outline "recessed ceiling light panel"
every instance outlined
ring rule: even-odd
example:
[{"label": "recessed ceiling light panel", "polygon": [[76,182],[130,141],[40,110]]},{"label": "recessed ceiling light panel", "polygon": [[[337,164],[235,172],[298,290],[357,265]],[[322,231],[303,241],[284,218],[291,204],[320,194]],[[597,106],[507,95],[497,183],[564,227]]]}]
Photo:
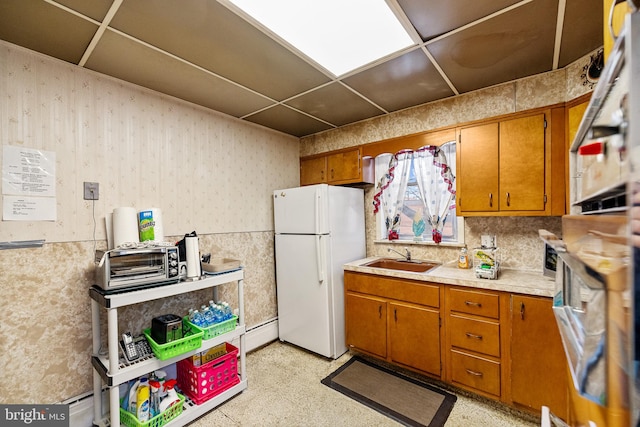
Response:
[{"label": "recessed ceiling light panel", "polygon": [[341,75],[415,44],[384,0],[228,0],[261,24],[336,76]]}]

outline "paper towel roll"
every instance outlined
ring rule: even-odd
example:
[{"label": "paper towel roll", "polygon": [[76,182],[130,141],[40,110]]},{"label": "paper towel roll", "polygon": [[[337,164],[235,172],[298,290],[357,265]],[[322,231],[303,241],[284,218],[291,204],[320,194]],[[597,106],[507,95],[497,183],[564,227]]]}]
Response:
[{"label": "paper towel roll", "polygon": [[160,208],[147,208],[138,212],[138,217],[139,237],[140,241],[147,241],[164,242],[164,235],[162,219],[162,213]]},{"label": "paper towel roll", "polygon": [[187,272],[187,277],[192,278],[201,277],[201,268],[199,250],[199,244],[197,236],[192,237],[188,236],[190,237],[185,237],[185,245]]},{"label": "paper towel roll", "polygon": [[113,209],[113,239],[114,249],[125,243],[139,242],[137,214],[136,210],[132,207],[121,207]]}]

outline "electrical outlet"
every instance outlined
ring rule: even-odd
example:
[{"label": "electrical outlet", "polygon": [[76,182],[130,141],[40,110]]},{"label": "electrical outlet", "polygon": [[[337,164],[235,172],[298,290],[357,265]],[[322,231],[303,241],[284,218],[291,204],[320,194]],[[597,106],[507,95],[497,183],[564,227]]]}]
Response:
[{"label": "electrical outlet", "polygon": [[99,183],[95,182],[84,182],[84,200],[98,200],[99,198]]}]

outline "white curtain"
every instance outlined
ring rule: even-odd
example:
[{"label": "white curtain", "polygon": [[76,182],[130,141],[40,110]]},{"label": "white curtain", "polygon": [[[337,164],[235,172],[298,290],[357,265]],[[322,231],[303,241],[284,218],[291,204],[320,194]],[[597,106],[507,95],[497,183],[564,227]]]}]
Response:
[{"label": "white curtain", "polygon": [[377,184],[377,191],[374,197],[374,213],[377,213],[381,208],[384,215],[388,240],[396,240],[399,238],[400,216],[404,202],[404,197],[411,168],[412,155],[412,151],[408,150],[399,152],[394,155],[386,154],[376,157],[376,172],[378,172],[378,167],[383,168],[384,162],[388,161],[386,167],[386,171],[380,174],[380,178]]},{"label": "white curtain", "polygon": [[439,147],[435,146],[426,146],[416,150],[413,154],[414,170],[420,194],[423,204],[424,215],[432,230],[432,238],[435,243],[440,243],[442,239],[442,230],[451,210],[456,208],[453,202],[455,195],[455,178],[449,165],[446,152],[451,152],[451,144],[453,144],[453,150],[455,154],[455,141]]}]

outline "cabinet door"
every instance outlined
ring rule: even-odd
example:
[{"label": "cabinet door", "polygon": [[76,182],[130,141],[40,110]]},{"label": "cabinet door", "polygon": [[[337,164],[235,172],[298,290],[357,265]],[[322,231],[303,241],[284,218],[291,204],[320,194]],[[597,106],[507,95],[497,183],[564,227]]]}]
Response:
[{"label": "cabinet door", "polygon": [[326,157],[316,157],[318,158],[304,159],[300,159],[300,185],[302,186],[314,184],[325,183],[326,181]]},{"label": "cabinet door", "polygon": [[561,340],[552,310],[552,300],[548,298],[517,295],[512,295],[511,320],[512,327],[511,346],[511,389],[513,402],[533,409],[539,413],[542,405],[548,406],[554,414],[567,420],[567,395],[568,391],[567,374],[567,364]]},{"label": "cabinet door", "polygon": [[385,358],[387,354],[387,304],[385,300],[371,296],[360,295],[347,292],[345,302],[346,343],[348,347],[358,349]]},{"label": "cabinet door", "polygon": [[498,199],[498,176],[499,172],[498,153],[498,122],[471,127],[461,129],[458,147],[457,177],[458,201],[458,214],[462,216],[465,212],[492,211],[497,211],[499,206]]},{"label": "cabinet door", "polygon": [[501,211],[545,211],[545,118],[544,113],[532,116],[514,119],[500,122],[499,143],[499,157],[500,165],[499,188],[500,192],[499,205]]},{"label": "cabinet door", "polygon": [[355,149],[328,155],[327,158],[328,182],[333,183],[356,182],[360,180],[360,152],[358,148]]},{"label": "cabinet door", "polygon": [[440,330],[439,311],[401,303],[389,302],[390,314],[389,324],[390,334],[390,354],[392,361],[439,376],[441,372],[440,353]]}]

